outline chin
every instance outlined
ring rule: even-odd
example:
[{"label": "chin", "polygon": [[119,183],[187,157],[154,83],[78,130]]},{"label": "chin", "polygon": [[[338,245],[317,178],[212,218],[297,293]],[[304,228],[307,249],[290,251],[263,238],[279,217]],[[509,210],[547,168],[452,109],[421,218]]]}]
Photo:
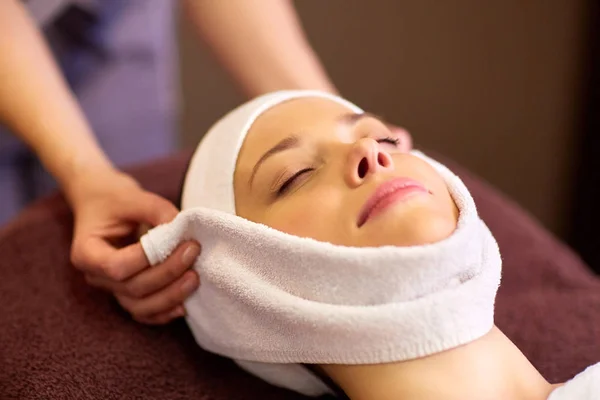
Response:
[{"label": "chin", "polygon": [[456,229],[457,221],[454,215],[444,215],[437,213],[412,213],[408,215],[397,217],[392,216],[379,218],[371,223],[364,233],[369,243],[368,246],[384,246],[388,245],[401,246],[417,246],[435,243],[443,240],[449,237]]}]

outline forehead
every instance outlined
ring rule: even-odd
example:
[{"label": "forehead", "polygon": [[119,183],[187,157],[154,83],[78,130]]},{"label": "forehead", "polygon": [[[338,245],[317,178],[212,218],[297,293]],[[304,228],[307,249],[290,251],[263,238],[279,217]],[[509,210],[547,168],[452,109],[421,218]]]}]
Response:
[{"label": "forehead", "polygon": [[301,98],[284,102],[264,112],[254,123],[246,136],[239,155],[238,162],[256,162],[263,153],[290,135],[310,135],[311,133],[323,135],[324,131],[317,132],[313,129],[318,125],[334,124],[337,117],[346,114],[350,111],[347,107],[330,100],[318,98]]}]

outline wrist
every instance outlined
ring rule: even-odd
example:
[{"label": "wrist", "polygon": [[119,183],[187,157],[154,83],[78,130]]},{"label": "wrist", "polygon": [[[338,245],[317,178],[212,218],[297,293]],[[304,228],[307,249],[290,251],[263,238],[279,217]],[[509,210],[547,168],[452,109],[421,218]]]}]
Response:
[{"label": "wrist", "polygon": [[317,76],[288,75],[278,77],[279,79],[268,78],[263,80],[257,79],[250,84],[244,85],[242,89],[244,93],[248,98],[252,98],[275,91],[284,90],[316,90],[326,92],[335,95],[340,95],[339,91],[327,77],[325,74],[317,74]]},{"label": "wrist", "polygon": [[[308,45],[301,50],[303,51],[298,50],[282,60],[273,60],[268,64],[270,69],[268,74],[264,73],[265,68],[260,68],[252,78],[248,78],[247,83],[244,87],[246,93],[249,97],[253,97],[277,90],[317,90],[327,92],[339,96],[339,92],[326,71],[319,61],[313,50]],[[248,74],[253,71],[247,71]],[[304,57],[297,57],[300,55]]]},{"label": "wrist", "polygon": [[84,197],[86,192],[88,192],[99,182],[101,177],[114,175],[115,176],[123,175],[108,159],[101,154],[85,156],[84,154],[79,154],[75,153],[64,160],[54,174],[69,204],[73,207],[77,204],[80,198]]}]

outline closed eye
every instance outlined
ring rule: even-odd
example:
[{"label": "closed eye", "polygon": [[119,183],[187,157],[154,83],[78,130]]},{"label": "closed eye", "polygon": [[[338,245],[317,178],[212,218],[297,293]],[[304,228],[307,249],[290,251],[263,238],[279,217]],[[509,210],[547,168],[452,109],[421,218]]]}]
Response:
[{"label": "closed eye", "polygon": [[386,138],[377,139],[377,142],[380,143],[388,143],[393,145],[396,146],[399,144],[400,140],[398,138],[388,137],[384,137]]},{"label": "closed eye", "polygon": [[291,188],[298,178],[302,176],[304,174],[310,172],[314,170],[314,168],[305,168],[300,170],[293,175],[282,184],[277,190],[276,194],[278,197],[283,195],[284,194]]}]

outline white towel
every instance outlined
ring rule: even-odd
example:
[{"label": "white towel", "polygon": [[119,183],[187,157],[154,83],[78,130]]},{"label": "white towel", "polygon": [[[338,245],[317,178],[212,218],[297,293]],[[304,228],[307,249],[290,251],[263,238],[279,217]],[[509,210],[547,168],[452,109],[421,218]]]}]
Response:
[{"label": "white towel", "polygon": [[237,360],[240,366],[271,383],[309,395],[319,395],[327,392],[328,388],[299,364],[308,363],[370,364],[409,360],[447,350],[480,338],[493,327],[494,304],[501,273],[501,259],[496,241],[478,215],[473,199],[460,179],[443,166],[415,151],[433,165],[445,180],[460,212],[457,229],[450,237],[434,244],[410,247],[350,248],[289,235],[222,211],[201,207],[184,210],[171,223],[154,228],[142,238],[142,245],[151,264],[162,262],[182,240],[197,239],[202,245],[202,252],[194,266],[201,278],[200,288],[186,301],[187,321],[197,342],[206,350]]},{"label": "white towel", "polygon": [[596,400],[600,399],[600,363],[599,363],[589,367],[562,386],[554,390],[549,397],[548,400]]}]

